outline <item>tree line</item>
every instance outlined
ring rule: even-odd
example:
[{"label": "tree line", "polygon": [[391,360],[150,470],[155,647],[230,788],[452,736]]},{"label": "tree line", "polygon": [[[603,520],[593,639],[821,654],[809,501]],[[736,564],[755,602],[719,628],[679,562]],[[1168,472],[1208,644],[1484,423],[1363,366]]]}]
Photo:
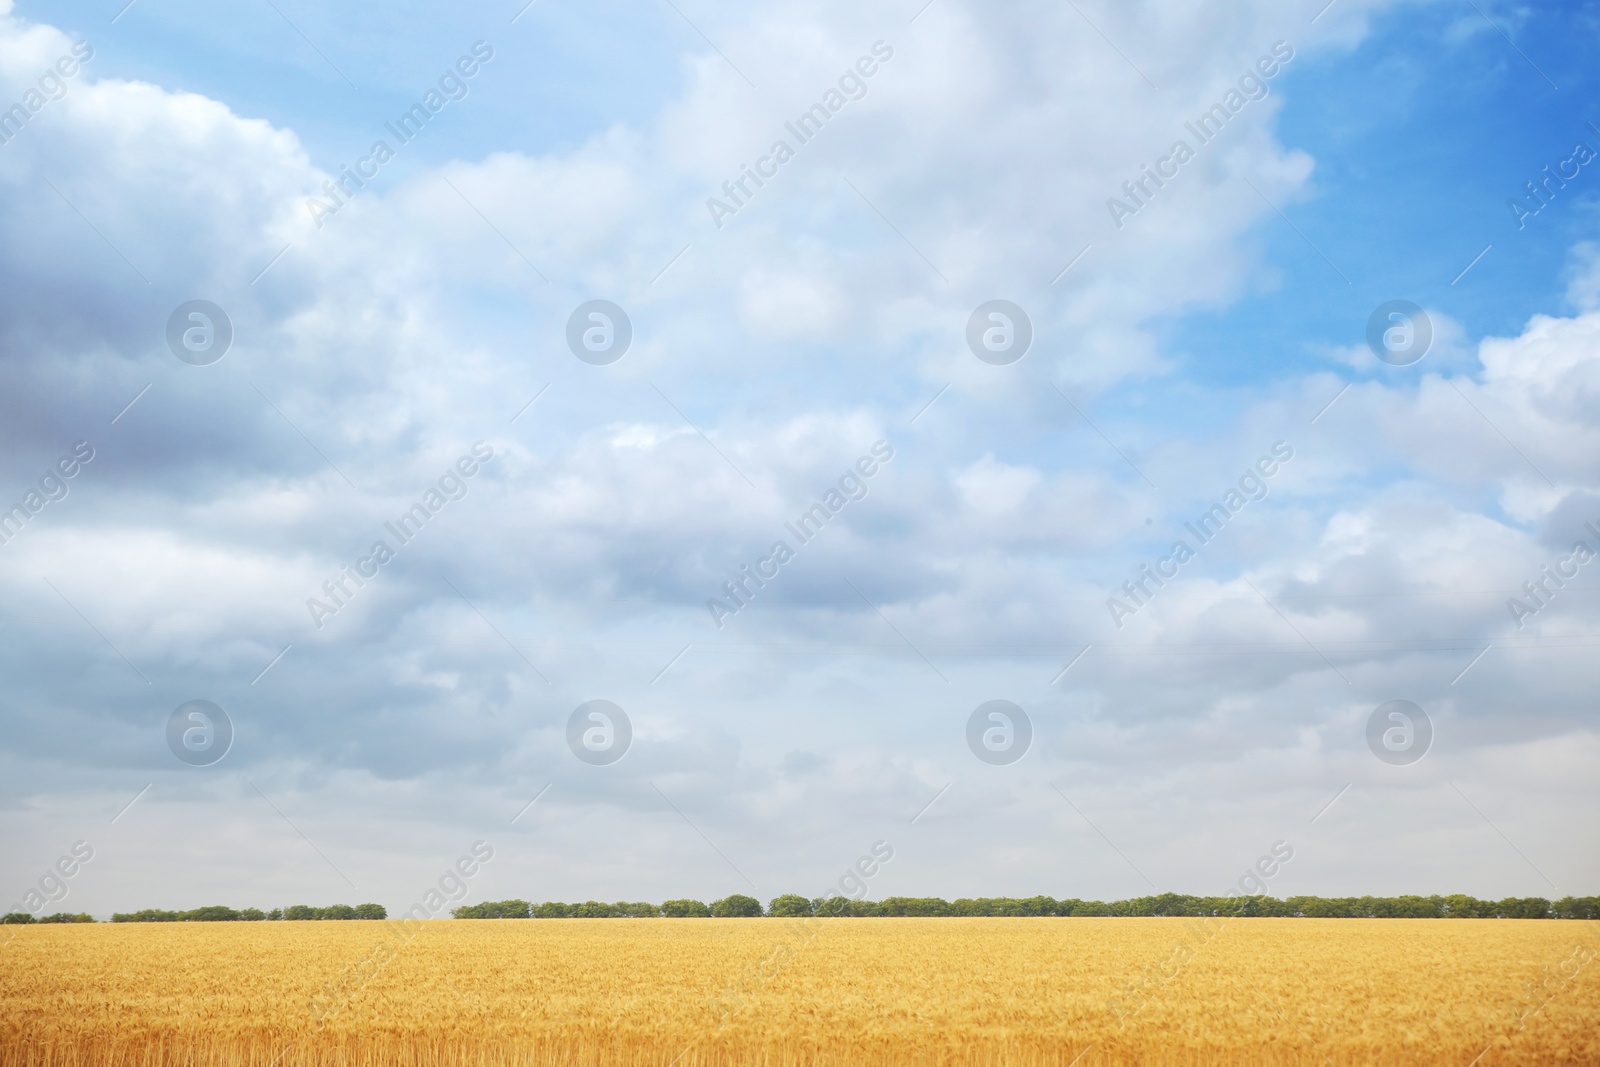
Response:
[{"label": "tree line", "polygon": [[[1111,902],[1051,898],[1047,896],[954,899],[889,897],[879,901],[857,900],[841,896],[809,898],[792,893],[776,897],[765,907],[755,898],[737,893],[709,903],[688,899],[668,900],[659,905],[646,902],[531,902],[518,898],[452,908],[456,919],[580,918],[845,917],[1013,917],[1036,916],[1091,917],[1187,917],[1232,916],[1336,918],[1433,918],[1600,919],[1600,897],[1514,898],[1491,901],[1458,894],[1445,896],[1343,897],[1197,896],[1167,893]],[[321,907],[298,905],[268,910],[213,905],[185,911],[150,909],[112,915],[111,922],[152,922],[378,920],[388,918],[384,905],[370,903]],[[23,911],[0,916],[0,924],[85,923],[97,921],[87,913],[58,913],[38,918]]]},{"label": "tree line", "polygon": [[[735,894],[709,904],[689,899],[669,900],[658,906],[647,902],[626,902],[606,903],[593,900],[580,903],[545,902],[531,904],[526,900],[514,899],[452,908],[452,917],[460,919],[508,918],[610,918],[759,917],[766,913],[757,899],[739,894]],[[781,911],[770,914],[789,914]]]},{"label": "tree line", "polygon": [[[281,921],[328,920],[381,920],[388,917],[385,907],[371,902],[354,906],[339,904],[323,907],[297,905],[265,911],[254,908],[236,909],[220,905],[207,906],[185,911],[150,909],[126,913],[114,913],[110,921],[116,923],[141,922]],[[96,922],[94,918],[87,913],[71,914],[63,913],[37,918],[27,912],[16,912],[0,917],[0,924],[22,924],[64,922]]]},{"label": "tree line", "polygon": [[1600,919],[1600,897],[1566,897],[1553,902],[1543,898],[1509,898],[1493,902],[1459,894],[1446,896],[1344,897],[1197,896],[1167,893],[1160,895],[1108,902],[1035,896],[1027,898],[960,898],[951,902],[940,898],[889,897],[879,901],[855,900],[842,896],[810,898],[790,893],[773,899],[765,909],[756,899],[739,893],[708,904],[694,900],[669,900],[658,906],[641,902],[532,903],[517,899],[462,906],[451,910],[456,919],[519,918],[728,917],[794,917],[817,916],[860,917],[1062,916],[1071,917],[1188,917],[1229,916],[1339,918],[1441,918]]},{"label": "tree line", "polygon": [[273,921],[342,920],[381,920],[387,918],[386,907],[373,903],[366,903],[353,906],[338,904],[322,907],[297,905],[263,911],[254,908],[238,909],[217,905],[185,911],[166,911],[151,909],[130,913],[114,913],[111,922]]}]

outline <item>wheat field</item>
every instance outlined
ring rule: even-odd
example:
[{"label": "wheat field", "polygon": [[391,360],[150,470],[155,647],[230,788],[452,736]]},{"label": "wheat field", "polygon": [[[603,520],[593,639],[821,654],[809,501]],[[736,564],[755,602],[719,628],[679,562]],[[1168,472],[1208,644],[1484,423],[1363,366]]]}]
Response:
[{"label": "wheat field", "polygon": [[1054,1064],[1471,1065],[1600,1064],[1600,924],[1575,921],[1051,918],[764,919],[205,923],[15,927],[0,933],[0,1061],[10,1067],[410,1067],[546,1065]]}]

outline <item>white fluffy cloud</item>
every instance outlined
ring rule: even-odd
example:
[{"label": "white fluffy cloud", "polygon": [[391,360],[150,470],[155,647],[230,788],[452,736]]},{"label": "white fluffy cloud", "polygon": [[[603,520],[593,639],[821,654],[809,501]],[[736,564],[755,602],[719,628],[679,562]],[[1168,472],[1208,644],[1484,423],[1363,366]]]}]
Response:
[{"label": "white fluffy cloud", "polygon": [[[1594,748],[1572,714],[1591,669],[1537,636],[1584,633],[1597,607],[1577,590],[1529,634],[1512,630],[1503,602],[1546,558],[1597,470],[1593,257],[1576,261],[1572,318],[1535,317],[1520,335],[1473,344],[1445,318],[1432,363],[1359,382],[1312,428],[1306,421],[1339,386],[1324,374],[1207,399],[1233,420],[1210,438],[1125,410],[1085,417],[1097,394],[1175,367],[1153,321],[1224,305],[1259,284],[1254,229],[1273,213],[1240,179],[1280,204],[1310,193],[1316,160],[1275,137],[1285,81],[1276,81],[1120,230],[1104,206],[1279,39],[1296,49],[1290,71],[1360,37],[1369,5],[1347,3],[1313,35],[1273,6],[1139,5],[1091,12],[1123,57],[1070,5],[988,9],[938,2],[911,23],[852,5],[750,12],[716,36],[756,89],[715,54],[684,61],[682,90],[640,128],[618,123],[567,149],[504,149],[379,177],[319,229],[304,206],[327,177],[293,134],[210,99],[97,76],[93,63],[0,153],[0,278],[17,297],[4,328],[9,485],[81,437],[101,451],[69,496],[0,549],[0,586],[27,616],[9,647],[12,803],[42,841],[154,774],[161,784],[115,863],[139,900],[85,887],[98,910],[248,895],[237,874],[256,837],[282,828],[236,774],[283,798],[392,905],[403,903],[416,843],[391,829],[401,812],[441,851],[556,782],[528,828],[551,862],[511,861],[504,894],[658,897],[746,888],[649,787],[680,797],[771,894],[806,887],[884,826],[908,840],[905,892],[1144,892],[1049,787],[1064,781],[1174,888],[1194,890],[1278,833],[1262,810],[1314,810],[1348,780],[1388,789],[1360,740],[1367,710],[1396,695],[1427,702],[1440,716],[1440,750],[1406,786],[1425,789],[1504,755],[1531,791],[1546,753]],[[1122,630],[1104,603],[1280,437],[1298,450],[1280,479]],[[497,451],[484,473],[320,630],[304,606],[478,439]],[[879,439],[896,458],[721,631],[704,606]],[[894,49],[865,87],[719,230],[704,205],[881,39]],[[1325,845],[1348,866],[1303,890],[1534,889],[1433,842],[1401,836],[1453,884],[1403,885],[1339,834],[1376,833],[1369,809]],[[235,709],[240,739],[203,794],[171,768],[159,729],[171,706],[200,695]],[[1009,779],[971,761],[960,732],[972,706],[1003,694],[1034,713],[1038,748]],[[634,715],[637,750],[601,777],[565,752],[566,713],[600,695]],[[978,364],[962,341],[971,307],[996,295],[1021,301],[1035,320],[1036,349],[1012,369]],[[229,309],[235,350],[207,369],[172,360],[161,333],[172,306],[200,295]],[[591,296],[624,304],[636,337],[623,362],[596,369],[565,352],[566,314]],[[71,40],[9,14],[0,28],[4,70],[42,70]],[[332,896],[347,890],[289,837],[272,845],[277,892]],[[223,812],[220,858],[194,855],[166,831],[204,810]],[[1497,642],[1466,690],[1450,679],[1487,640]],[[910,815],[952,780],[947,806],[911,829]],[[1037,844],[1046,836],[1088,862],[1069,871]],[[1593,860],[1566,856],[1560,880],[1594,878]],[[179,890],[163,884],[164,862],[192,872]]]}]

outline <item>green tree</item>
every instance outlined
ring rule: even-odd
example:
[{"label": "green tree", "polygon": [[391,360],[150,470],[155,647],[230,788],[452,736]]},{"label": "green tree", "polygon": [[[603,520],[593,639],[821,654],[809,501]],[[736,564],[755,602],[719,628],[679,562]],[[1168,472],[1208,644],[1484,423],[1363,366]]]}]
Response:
[{"label": "green tree", "polygon": [[[381,920],[387,917],[386,908],[382,905],[374,903],[366,903],[355,906],[353,918],[361,920]],[[524,915],[526,911],[526,902],[521,902],[524,906]]]},{"label": "green tree", "polygon": [[912,916],[917,917],[950,915],[950,904],[939,898],[886,897],[878,906],[878,913],[887,916]]},{"label": "green tree", "polygon": [[1306,896],[1289,897],[1288,902],[1296,914],[1304,917],[1317,918],[1330,918],[1339,917],[1335,902],[1323,898]]},{"label": "green tree", "polygon": [[26,912],[12,912],[0,917],[0,924],[31,924],[36,922],[34,916]]},{"label": "green tree", "polygon": [[87,913],[66,913],[62,912],[38,918],[38,922],[43,923],[92,923],[96,921]]},{"label": "green tree", "polygon": [[826,917],[872,917],[884,914],[883,907],[880,903],[867,900],[855,900],[839,894],[824,898],[817,898],[813,903],[816,915]]},{"label": "green tree", "polygon": [[1503,918],[1516,918],[1520,919],[1549,918],[1551,913],[1551,906],[1549,901],[1543,898],[1507,898],[1496,905],[1499,916]]},{"label": "green tree", "polygon": [[111,922],[174,922],[180,920],[180,913],[173,911],[165,911],[157,909],[145,909],[132,913],[114,913]]},{"label": "green tree", "polygon": [[1058,912],[1059,902],[1049,896],[1037,895],[1026,899],[1021,902],[1025,909],[1025,914],[1032,916],[1055,916]]},{"label": "green tree", "polygon": [[1552,913],[1555,918],[1589,920],[1600,919],[1600,897],[1575,898],[1569,896],[1554,902],[1552,906]]},{"label": "green tree", "polygon": [[[526,918],[530,917],[530,905],[526,900],[511,899],[506,901],[487,902],[459,907],[452,910],[452,917],[459,919],[481,919]],[[358,907],[358,912],[368,904]]]},{"label": "green tree", "polygon": [[835,894],[830,896],[814,898],[812,902],[813,913],[818,916],[831,917],[837,917],[849,914],[850,899],[841,895]]},{"label": "green tree", "polygon": [[1493,915],[1493,905],[1467,895],[1458,894],[1443,897],[1442,912],[1445,917],[1456,918],[1479,918]]},{"label": "green tree", "polygon": [[794,894],[786,894],[775,898],[768,904],[767,915],[778,917],[795,917],[810,916],[814,914],[812,903],[808,898]]},{"label": "green tree", "polygon": [[1143,898],[1148,908],[1142,914],[1154,916],[1192,916],[1201,914],[1204,903],[1202,898],[1168,892],[1149,898]]},{"label": "green tree", "polygon": [[711,914],[715,917],[757,917],[763,914],[760,902],[754,898],[740,894],[734,894],[712,903]]},{"label": "green tree", "polygon": [[569,906],[568,916],[572,918],[609,918],[618,917],[615,907],[610,904],[591,900],[582,903]]},{"label": "green tree", "polygon": [[661,916],[674,918],[693,917],[710,917],[712,913],[709,907],[705,903],[690,899],[676,899],[665,901],[661,906]]},{"label": "green tree", "polygon": [[533,918],[568,918],[568,905],[560,902],[545,902],[534,905],[532,912]]},{"label": "green tree", "polygon": [[1104,917],[1112,915],[1108,905],[1100,901],[1080,901],[1074,902],[1067,914],[1074,917]]},{"label": "green tree", "polygon": [[614,905],[619,916],[633,918],[649,918],[660,917],[661,909],[649,902],[618,902]]}]

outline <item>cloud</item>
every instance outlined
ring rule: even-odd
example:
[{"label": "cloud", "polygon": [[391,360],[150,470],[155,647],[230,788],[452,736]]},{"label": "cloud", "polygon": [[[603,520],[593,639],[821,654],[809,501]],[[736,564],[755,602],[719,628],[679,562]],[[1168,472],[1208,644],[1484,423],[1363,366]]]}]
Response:
[{"label": "cloud", "polygon": [[1582,241],[1573,247],[1569,268],[1569,282],[1566,299],[1581,312],[1591,312],[1600,310],[1600,246],[1591,241]]},{"label": "cloud", "polygon": [[[399,906],[421,850],[448,853],[556,783],[514,835],[537,835],[548,869],[522,863],[504,895],[664,897],[743,885],[651,787],[659,786],[773,892],[804,888],[892,829],[927,891],[1144,892],[1129,872],[1068,873],[1037,844],[1050,831],[1079,853],[1100,846],[1048,787],[1061,781],[1136,852],[1168,856],[1162,882],[1193,891],[1230,848],[1254,857],[1272,812],[1317,808],[1345,781],[1383,788],[1359,733],[1372,706],[1401,693],[1437,711],[1443,742],[1423,781],[1515,749],[1521,771],[1558,746],[1593,747],[1580,711],[1591,671],[1568,648],[1596,608],[1579,594],[1518,633],[1503,604],[1586,514],[1596,473],[1593,249],[1575,249],[1567,319],[1540,314],[1514,335],[1475,342],[1441,309],[1429,359],[1401,373],[1354,349],[1327,353],[1355,384],[1311,425],[1346,380],[1323,371],[1225,388],[1187,377],[1161,326],[1268,288],[1257,232],[1282,207],[1315,199],[1313,152],[1283,144],[1277,128],[1299,72],[1360,40],[1379,5],[1342,2],[1315,39],[1274,5],[972,8],[937,3],[913,24],[853,5],[751,10],[709,31],[758,90],[715,53],[673,54],[682,84],[642,121],[612,122],[567,144],[483,133],[473,114],[491,87],[435,117],[463,149],[382,173],[319,229],[305,207],[329,179],[292,130],[199,95],[86,72],[0,153],[4,475],[19,493],[72,441],[93,440],[97,461],[0,556],[9,617],[7,803],[47,840],[147,780],[158,784],[115,869],[140,900],[85,888],[97,909],[244,899],[256,840],[278,862],[273,893],[344,894],[243,782],[246,774]],[[1104,602],[1277,440],[1294,442],[1294,463],[1123,631]],[[1279,39],[1297,50],[1284,75],[1120,230],[1105,205]],[[896,457],[723,631],[704,604],[880,439]],[[493,445],[493,462],[320,629],[306,608],[477,440]],[[893,50],[865,86],[719,229],[705,205],[881,40]],[[236,717],[237,747],[209,778],[173,764],[159,730],[173,706],[203,695]],[[1040,740],[1010,778],[975,765],[961,740],[966,714],[998,695],[1026,704]],[[565,752],[566,715],[602,695],[634,717],[635,750],[601,774]],[[1036,346],[1009,369],[978,363],[963,342],[972,307],[999,296],[1025,306]],[[225,306],[237,340],[221,363],[192,368],[166,351],[166,316],[196,296]],[[634,322],[633,348],[609,368],[580,363],[565,348],[566,317],[589,298],[616,300]],[[9,15],[0,30],[5,69],[31,71],[71,45],[68,35]],[[221,810],[217,857],[197,856],[172,828]],[[1496,642],[1464,690],[1450,684],[1482,642]],[[352,145],[386,136],[381,123],[340,129]],[[1453,876],[1492,876],[1432,845]],[[913,829],[909,818],[948,782],[953,793]],[[172,868],[196,873],[163,897]]]}]

